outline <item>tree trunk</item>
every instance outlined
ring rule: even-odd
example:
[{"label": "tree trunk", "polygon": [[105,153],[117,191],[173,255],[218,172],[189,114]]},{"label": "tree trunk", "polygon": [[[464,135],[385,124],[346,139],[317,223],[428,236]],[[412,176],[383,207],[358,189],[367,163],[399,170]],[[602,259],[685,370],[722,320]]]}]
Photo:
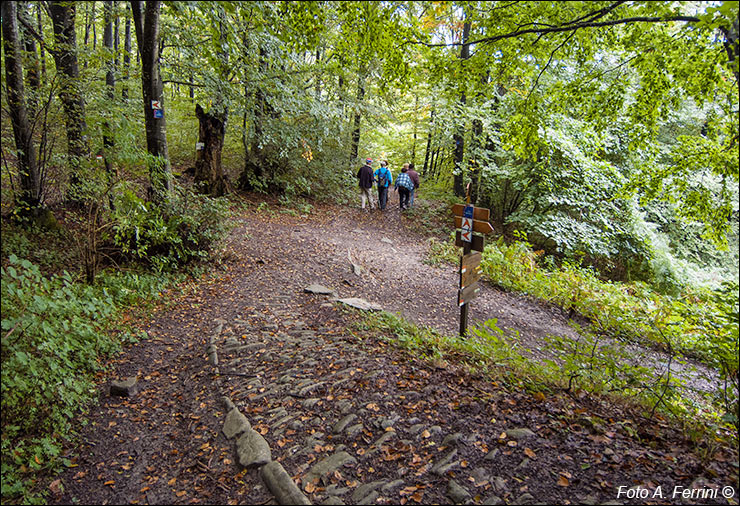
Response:
[{"label": "tree trunk", "polygon": [[227,190],[227,186],[221,163],[221,156],[225,134],[225,115],[216,115],[204,112],[201,106],[197,104],[195,110],[199,123],[199,142],[196,154],[195,173],[195,183],[201,185],[201,190],[214,196],[223,196]]},{"label": "tree trunk", "polygon": [[123,74],[122,99],[127,100],[128,98],[128,84],[130,76],[131,52],[131,22],[130,7],[127,3],[126,10],[124,44],[123,65],[124,69]]},{"label": "tree trunk", "polygon": [[[265,175],[263,167],[264,159],[262,155],[260,144],[262,140],[263,130],[263,123],[268,107],[265,95],[260,84],[256,84],[254,92],[253,115],[253,124],[254,126],[250,149],[246,157],[244,168],[239,179],[239,187],[246,190],[252,190],[264,183]],[[259,60],[258,65],[261,72],[266,72],[268,66],[266,50],[262,47],[259,48]],[[245,97],[248,92],[245,85]]]},{"label": "tree trunk", "polygon": [[[113,24],[114,4],[113,0],[106,0],[104,4],[104,22],[105,24],[103,42],[105,48],[109,51],[108,58],[106,76],[107,99],[112,103],[115,99],[115,80],[114,73],[116,56],[113,38]],[[110,122],[106,119],[103,124],[104,161],[106,170],[110,177],[112,173],[112,166],[111,157],[113,152],[114,144],[113,134]]]},{"label": "tree trunk", "polygon": [[[464,153],[464,122],[458,119],[458,125],[453,136],[455,146],[454,155],[455,172],[454,179],[454,192],[457,197],[465,197],[465,189],[464,185],[465,177],[463,169]],[[461,55],[460,54],[461,65],[464,65],[464,61],[469,58],[469,37],[471,26],[470,21],[465,21],[463,28]],[[460,102],[463,107],[466,103],[466,96],[464,88],[460,97]]]},{"label": "tree trunk", "polygon": [[417,94],[415,97],[415,102],[413,122],[413,139],[411,159],[411,163],[415,166],[416,149],[417,139],[417,129],[418,123],[417,119],[418,115],[418,104],[419,98]]},{"label": "tree trunk", "polygon": [[364,99],[365,91],[365,75],[366,73],[364,64],[361,64],[358,76],[357,100],[353,123],[353,127],[351,141],[350,162],[351,166],[357,165],[359,157],[359,148],[361,129],[360,130],[361,116],[360,108]]},{"label": "tree trunk", "polygon": [[427,140],[424,163],[422,171],[422,175],[426,175],[429,169],[430,153],[433,133],[434,123],[434,117],[435,109],[433,104],[430,114],[429,128],[427,136]]},{"label": "tree trunk", "polygon": [[161,2],[149,0],[145,1],[135,0],[131,2],[136,35],[142,67],[142,89],[144,105],[147,147],[148,153],[154,158],[149,162],[150,181],[149,196],[154,201],[160,202],[168,199],[172,186],[172,178],[166,138],[166,125],[163,98],[163,86],[159,67],[160,49],[160,10]]},{"label": "tree trunk", "polygon": [[22,36],[23,45],[25,54],[24,61],[28,62],[26,77],[30,92],[26,98],[27,102],[28,115],[30,123],[34,124],[39,104],[40,82],[40,75],[39,60],[37,51],[35,38],[24,27],[24,23],[30,26],[30,22],[31,6],[24,3],[19,3],[20,9],[17,13],[19,22],[23,17],[23,22],[18,27]]},{"label": "tree trunk", "polygon": [[1,2],[2,21],[2,30],[5,55],[5,63],[7,90],[7,103],[10,114],[17,154],[18,169],[20,177],[20,192],[17,198],[17,204],[23,214],[30,215],[36,212],[41,203],[41,187],[35,147],[33,143],[32,130],[29,124],[25,99],[22,59],[17,20],[17,2]]},{"label": "tree trunk", "polygon": [[[321,95],[321,88],[322,84],[321,77],[321,73],[317,72],[315,79],[315,97],[316,101],[320,101]],[[321,49],[317,47],[315,54],[315,64],[317,68],[320,63],[321,59]]]},{"label": "tree trunk", "polygon": [[119,52],[120,32],[120,18],[118,6],[114,3],[114,36],[113,34],[114,42],[114,68],[117,72],[120,67],[119,62],[120,50]]},{"label": "tree trunk", "polygon": [[733,73],[736,81],[740,78],[737,62],[738,54],[740,51],[738,39],[738,35],[740,30],[740,21],[736,18],[729,29],[722,27],[720,29],[725,39],[723,44],[727,53],[729,66]]},{"label": "tree trunk", "polygon": [[56,49],[53,53],[58,70],[64,75],[59,94],[65,111],[66,128],[68,145],[68,154],[71,167],[70,185],[71,187],[69,197],[74,201],[79,201],[80,196],[76,194],[79,185],[82,160],[89,155],[90,151],[86,134],[87,127],[85,117],[85,107],[80,88],[80,84],[75,27],[75,4],[70,2],[57,0],[49,2],[49,10],[52,20]]},{"label": "tree trunk", "polygon": [[41,6],[38,2],[36,6],[37,24],[37,32],[41,38],[39,42],[41,45],[40,50],[41,58],[41,74],[45,82],[46,74],[46,62],[44,46],[43,41],[43,33],[41,11]]}]

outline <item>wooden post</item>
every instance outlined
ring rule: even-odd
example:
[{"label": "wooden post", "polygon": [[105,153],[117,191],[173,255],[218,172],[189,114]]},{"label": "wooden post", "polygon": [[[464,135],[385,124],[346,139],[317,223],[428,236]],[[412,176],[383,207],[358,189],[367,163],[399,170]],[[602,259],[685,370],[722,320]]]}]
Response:
[{"label": "wooden post", "polygon": [[465,338],[467,331],[469,308],[469,302],[476,297],[479,290],[478,281],[480,273],[481,252],[470,255],[472,251],[482,252],[484,248],[484,242],[483,237],[473,233],[487,234],[494,231],[488,222],[489,216],[489,210],[470,205],[470,185],[467,185],[467,205],[457,204],[453,205],[452,210],[454,217],[455,227],[461,229],[456,232],[456,246],[463,246],[463,255],[460,260],[457,304],[461,307],[460,324],[460,336]]},{"label": "wooden post", "polygon": [[[460,327],[459,336],[464,337],[467,332],[467,328],[469,309],[469,303],[465,302],[461,307],[460,322]],[[462,287],[462,259],[465,255],[469,254],[472,250],[472,242],[464,242],[463,247],[463,256],[460,260],[460,282],[459,286]]]},{"label": "wooden post", "polygon": [[[469,304],[466,302],[461,305],[460,326],[460,331],[459,333],[462,338],[467,334],[467,327],[469,308]],[[471,242],[463,242],[463,256],[460,260],[460,279],[459,284],[460,288],[463,288],[462,281],[463,258],[472,251],[472,246]],[[466,187],[466,204],[470,205],[470,183]]]}]

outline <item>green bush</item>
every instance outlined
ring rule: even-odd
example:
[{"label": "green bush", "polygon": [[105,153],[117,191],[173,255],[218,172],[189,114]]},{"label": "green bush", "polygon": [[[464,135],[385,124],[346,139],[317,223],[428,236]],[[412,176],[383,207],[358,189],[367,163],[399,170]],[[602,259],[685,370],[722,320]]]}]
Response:
[{"label": "green bush", "polygon": [[[486,246],[481,263],[482,273],[493,283],[505,289],[527,294],[588,318],[592,323],[581,344],[558,344],[566,359],[557,365],[574,381],[593,390],[620,390],[638,395],[653,395],[646,389],[638,391],[634,385],[649,380],[646,371],[624,365],[626,361],[619,358],[619,348],[599,347],[599,352],[591,356],[584,355],[604,335],[661,349],[675,356],[682,355],[694,357],[717,369],[724,384],[716,393],[716,406],[724,411],[724,421],[737,424],[738,413],[738,284],[726,284],[722,291],[684,289],[677,297],[659,294],[644,283],[617,283],[600,280],[595,270],[566,262],[562,266],[545,269],[538,264],[538,256],[524,240],[508,244],[501,240]],[[447,247],[433,243],[430,252],[436,259],[456,260],[456,255],[451,255],[453,242],[447,242]],[[675,397],[675,381],[669,385],[662,402],[681,403]]]},{"label": "green bush", "polygon": [[195,193],[178,187],[167,202],[158,205],[144,201],[131,192],[124,192],[115,203],[113,234],[113,241],[129,259],[147,262],[158,271],[172,271],[195,260],[203,260],[207,258],[211,249],[227,232],[228,202],[224,199],[219,199]]},{"label": "green bush", "polygon": [[126,273],[102,273],[95,286],[78,283],[69,273],[44,277],[37,265],[10,254],[7,266],[1,269],[2,348],[1,357],[2,397],[1,406],[2,440],[2,491],[3,501],[23,495],[24,502],[35,500],[25,474],[40,469],[53,469],[61,464],[59,456],[61,438],[69,436],[70,420],[94,398],[96,392],[92,378],[104,357],[118,350],[123,339],[135,339],[128,333],[112,333],[107,330],[121,305],[131,303],[159,292],[169,280],[151,275]]}]

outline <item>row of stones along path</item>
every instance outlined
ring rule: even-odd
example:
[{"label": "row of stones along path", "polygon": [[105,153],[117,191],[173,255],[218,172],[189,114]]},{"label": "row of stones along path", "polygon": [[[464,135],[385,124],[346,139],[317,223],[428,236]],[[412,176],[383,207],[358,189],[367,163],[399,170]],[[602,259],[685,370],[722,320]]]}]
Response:
[{"label": "row of stones along path", "polygon": [[[625,441],[617,426],[604,426],[556,401],[552,403],[524,392],[508,391],[453,366],[418,359],[351,327],[359,317],[329,296],[305,292],[306,287],[316,282],[338,292],[339,297],[362,297],[422,324],[431,324],[450,334],[456,326],[457,309],[453,303],[456,279],[454,267],[433,268],[422,264],[425,245],[403,226],[397,210],[383,215],[347,209],[345,216],[319,211],[309,221],[248,212],[232,238],[228,277],[200,291],[196,311],[152,320],[149,333],[173,345],[157,351],[158,373],[145,376],[138,395],[128,400],[105,400],[104,407],[119,416],[116,428],[136,421],[134,440],[100,442],[79,452],[98,469],[97,482],[111,483],[111,454],[127,460],[114,485],[101,489],[100,503],[378,504],[427,503],[527,504],[576,502],[592,504],[614,502],[616,485],[648,482],[655,473],[665,477],[662,487],[710,478],[686,447],[662,446],[646,451],[640,443]],[[528,305],[517,299],[502,301],[485,285],[473,311],[473,319],[496,317],[527,332],[572,332],[560,311]],[[73,502],[97,483],[94,478],[68,472],[67,489],[60,502]],[[181,383],[184,393],[176,399],[152,400],[143,394],[167,383]],[[151,476],[164,463],[177,472],[175,478]],[[598,421],[610,418],[607,405],[595,406]],[[672,470],[677,461],[692,475],[679,477]],[[175,449],[153,443],[161,438],[174,441]],[[646,438],[656,437],[647,428],[635,427]],[[174,336],[190,337],[179,350]],[[123,364],[118,373],[124,377],[130,364]],[[235,469],[245,469],[234,479]]]}]

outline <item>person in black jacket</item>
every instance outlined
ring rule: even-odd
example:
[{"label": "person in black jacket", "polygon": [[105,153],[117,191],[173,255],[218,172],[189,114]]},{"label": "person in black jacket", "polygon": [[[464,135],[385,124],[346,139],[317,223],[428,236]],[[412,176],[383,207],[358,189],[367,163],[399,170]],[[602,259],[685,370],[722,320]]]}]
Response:
[{"label": "person in black jacket", "polygon": [[374,179],[371,165],[372,163],[372,159],[368,158],[363,166],[358,170],[357,177],[359,181],[359,187],[361,191],[362,208],[364,211],[367,199],[369,201],[369,205],[371,210],[375,207],[371,190]]}]

